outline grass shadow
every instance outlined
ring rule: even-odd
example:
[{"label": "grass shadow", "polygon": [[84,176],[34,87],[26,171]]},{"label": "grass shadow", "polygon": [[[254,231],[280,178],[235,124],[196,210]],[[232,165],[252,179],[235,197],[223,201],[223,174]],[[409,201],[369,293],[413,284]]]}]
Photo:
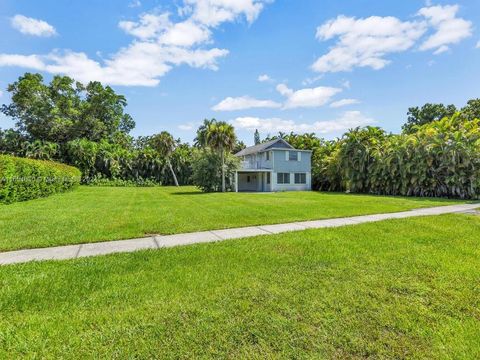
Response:
[{"label": "grass shadow", "polygon": [[202,195],[213,194],[211,193],[207,193],[200,191],[190,192],[192,191],[178,191],[174,192],[171,192],[170,195]]}]

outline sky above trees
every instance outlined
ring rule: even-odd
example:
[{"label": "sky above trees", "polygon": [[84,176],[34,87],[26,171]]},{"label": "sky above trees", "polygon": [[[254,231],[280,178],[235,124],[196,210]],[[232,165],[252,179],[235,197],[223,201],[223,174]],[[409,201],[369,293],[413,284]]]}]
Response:
[{"label": "sky above trees", "polygon": [[[60,2],[52,0],[32,1],[3,0],[0,4],[0,103],[10,102],[6,87],[26,71],[42,73],[47,79],[56,74],[65,74],[83,82],[94,80],[113,86],[118,93],[125,94],[129,104],[127,110],[137,122],[135,135],[144,135],[167,130],[186,141],[191,141],[204,118],[214,117],[234,124],[240,138],[251,144],[255,128],[264,136],[282,131],[311,132],[329,138],[341,135],[348,128],[367,125],[379,125],[391,131],[399,131],[409,107],[429,102],[450,103],[462,107],[467,99],[479,97],[478,86],[480,79],[480,35],[476,26],[480,21],[480,2],[472,0],[387,2],[383,1],[287,0],[148,0]],[[0,117],[0,128],[12,127],[12,121]]]}]

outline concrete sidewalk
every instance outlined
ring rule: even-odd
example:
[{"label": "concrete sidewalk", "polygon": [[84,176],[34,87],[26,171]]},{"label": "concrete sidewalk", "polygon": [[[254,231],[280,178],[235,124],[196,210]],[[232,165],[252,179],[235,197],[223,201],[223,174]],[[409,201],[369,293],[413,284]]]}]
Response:
[{"label": "concrete sidewalk", "polygon": [[0,265],[22,263],[31,261],[72,259],[83,257],[104,255],[113,253],[130,252],[146,249],[156,249],[186,245],[221,241],[263,235],[275,234],[302,230],[344,226],[393,219],[423,216],[431,216],[452,213],[464,213],[480,208],[480,204],[461,204],[448,206],[420,209],[402,212],[359,216],[352,217],[278,224],[227,229],[162,236],[157,236],[135,239],[92,243],[76,245],[23,250],[0,253]]}]

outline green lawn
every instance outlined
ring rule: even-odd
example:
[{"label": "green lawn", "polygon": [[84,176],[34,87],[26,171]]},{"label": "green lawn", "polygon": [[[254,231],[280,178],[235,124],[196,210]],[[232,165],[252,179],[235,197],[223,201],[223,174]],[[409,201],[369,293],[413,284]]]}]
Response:
[{"label": "green lawn", "polygon": [[298,192],[267,194],[226,193],[203,194],[192,187],[115,188],[105,187],[80,187],[72,192],[56,195],[46,198],[8,205],[0,205],[0,251],[4,251],[25,248],[43,247],[139,237],[149,234],[169,234],[234,227],[298,221],[397,211],[448,204],[453,202],[441,200],[353,195],[312,192]]},{"label": "green lawn", "polygon": [[32,263],[0,267],[0,358],[240,358],[361,358],[480,359],[480,242],[480,217],[471,215],[446,215],[442,216],[387,221],[333,229],[314,230],[185,247],[58,262]]}]

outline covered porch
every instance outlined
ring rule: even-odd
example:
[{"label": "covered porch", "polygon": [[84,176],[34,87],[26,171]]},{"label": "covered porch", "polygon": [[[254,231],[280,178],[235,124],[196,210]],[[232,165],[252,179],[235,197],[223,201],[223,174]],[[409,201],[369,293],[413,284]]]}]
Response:
[{"label": "covered porch", "polygon": [[236,172],[236,177],[235,181],[236,187],[235,186],[236,192],[268,192],[272,191],[272,170],[266,169],[259,170],[257,169],[243,169]]}]

